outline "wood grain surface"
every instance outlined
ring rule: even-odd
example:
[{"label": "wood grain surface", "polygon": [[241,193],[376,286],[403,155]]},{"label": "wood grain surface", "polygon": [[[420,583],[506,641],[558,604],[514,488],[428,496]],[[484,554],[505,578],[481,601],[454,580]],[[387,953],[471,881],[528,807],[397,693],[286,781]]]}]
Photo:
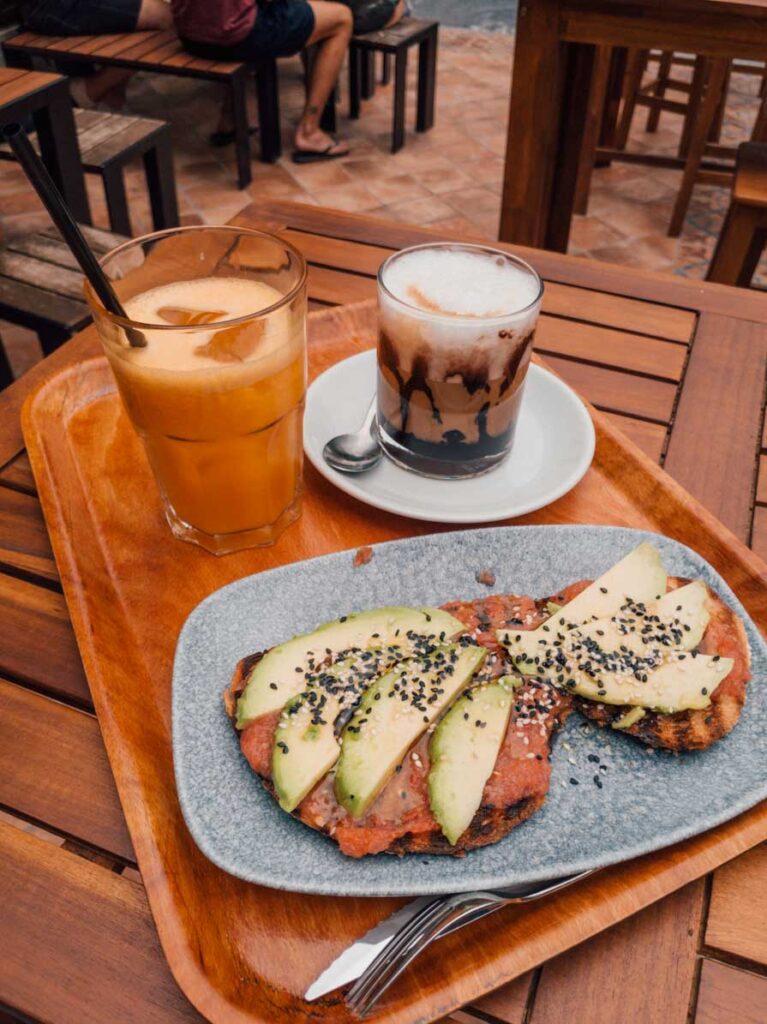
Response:
[{"label": "wood grain surface", "polygon": [[[352,940],[399,904],[392,900],[326,900],[247,886],[213,868],[196,849],[183,825],[173,784],[169,732],[169,678],[175,635],[189,610],[212,589],[248,573],[314,555],[433,529],[356,504],[309,471],[304,516],[275,547],[218,560],[169,537],[144,457],[116,399],[104,361],[97,358],[65,370],[42,387],[25,409],[25,432],[42,502],[109,757],[163,947],[179,984],[199,1010],[214,1022],[305,1020],[308,1010],[299,993]],[[373,1019],[401,1022],[438,1018],[685,885],[767,837],[767,808],[760,807],[712,832],[674,848],[608,871],[551,901],[525,909],[511,908],[431,949],[392,992]],[[598,441],[595,465],[572,493],[526,521],[628,523],[655,529],[695,546],[729,580],[758,624],[767,623],[764,565],[597,412]],[[311,370],[314,375],[346,355],[372,345],[375,328],[373,307],[367,305],[315,315],[311,328]],[[339,1022],[349,1017],[336,995],[312,1005],[313,1019]]]}]

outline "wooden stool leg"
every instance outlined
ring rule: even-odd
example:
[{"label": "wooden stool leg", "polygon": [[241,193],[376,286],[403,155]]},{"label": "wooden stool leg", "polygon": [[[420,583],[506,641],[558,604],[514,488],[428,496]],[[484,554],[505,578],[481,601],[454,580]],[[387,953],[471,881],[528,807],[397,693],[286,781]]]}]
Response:
[{"label": "wooden stool leg", "polygon": [[590,90],[587,115],[578,170],[573,208],[575,214],[586,214],[595,153],[603,120],[603,114],[612,58],[611,46],[597,46],[594,67]]},{"label": "wooden stool leg", "polygon": [[[282,148],[281,143],[278,82],[276,59],[258,59],[255,70],[260,134],[261,161],[272,164],[280,157]],[[247,169],[248,183],[251,179],[248,142],[248,164]],[[242,89],[242,106],[245,111],[245,93]],[[247,130],[247,116],[244,112],[244,122]]]},{"label": "wooden stool leg", "polygon": [[[235,147],[238,181],[238,187],[243,190],[252,180],[250,139],[246,99],[246,69],[244,66],[241,71],[229,78],[230,99],[235,135]],[[263,119],[260,125],[262,152],[262,159],[267,159],[263,153],[265,142],[264,135],[265,129]]]},{"label": "wooden stool leg", "polygon": [[687,158],[691,139],[694,130],[706,80],[707,70],[706,58],[697,55],[695,62],[688,102],[687,114],[685,114],[678,152],[678,156],[683,159]]},{"label": "wooden stool leg", "polygon": [[349,119],[354,120],[358,119],[360,115],[361,83],[360,81],[361,65],[361,52],[360,48],[352,44],[349,48]]},{"label": "wooden stool leg", "polygon": [[437,42],[438,38],[436,25],[431,33],[419,43],[418,68],[417,103],[416,131],[421,132],[429,130],[433,126],[436,82]]},{"label": "wooden stool leg", "polygon": [[[611,57],[602,122],[599,137],[599,145],[609,148],[614,146],[615,136],[622,92],[622,87],[625,76],[628,53],[626,47],[613,47]],[[610,166],[611,160],[601,159],[596,161],[595,166],[600,167]]]},{"label": "wooden stool leg", "polygon": [[767,93],[762,94],[762,100],[752,132],[750,141],[767,143]]},{"label": "wooden stool leg", "polygon": [[158,230],[178,226],[179,217],[169,128],[166,127],[156,138],[154,145],[142,156],[152,212],[154,229]]},{"label": "wooden stool leg", "polygon": [[360,52],[361,60],[361,95],[363,99],[371,99],[375,91],[375,80],[374,69],[375,53],[368,50],[363,50]]},{"label": "wooden stool leg", "polygon": [[636,99],[647,63],[649,50],[631,50],[628,57],[622,108],[615,134],[615,147],[619,149],[625,149],[636,104]]},{"label": "wooden stool leg", "polygon": [[[664,99],[672,67],[673,51],[663,51],[660,58],[658,70],[658,76],[653,89],[653,96],[660,99]],[[646,124],[646,132],[653,133],[657,131],[661,111],[659,107],[655,106],[649,109]]]},{"label": "wooden stool leg", "polygon": [[686,163],[681,184],[674,207],[668,233],[672,237],[678,236],[681,232],[706,145],[729,66],[729,61],[725,59],[707,59],[706,62],[708,70],[706,77],[702,100],[693,126]]},{"label": "wooden stool leg", "polygon": [[407,62],[407,49],[403,48],[395,56],[395,84],[393,128],[391,152],[396,153],[403,147],[405,139],[405,116],[406,94]]},{"label": "wooden stool leg", "polygon": [[705,280],[726,284],[748,287],[761,257],[765,240],[765,212],[739,204],[733,200],[728,211]]},{"label": "wooden stool leg", "polygon": [[724,117],[729,87],[732,65],[729,63],[722,89],[720,98],[709,134],[708,141],[712,143],[718,143],[720,140]]},{"label": "wooden stool leg", "polygon": [[381,84],[388,85],[391,80],[391,54],[385,52],[383,55],[382,67]]},{"label": "wooden stool leg", "polygon": [[103,182],[111,230],[115,233],[132,238],[132,232],[122,167],[118,162],[104,167],[102,172]]}]

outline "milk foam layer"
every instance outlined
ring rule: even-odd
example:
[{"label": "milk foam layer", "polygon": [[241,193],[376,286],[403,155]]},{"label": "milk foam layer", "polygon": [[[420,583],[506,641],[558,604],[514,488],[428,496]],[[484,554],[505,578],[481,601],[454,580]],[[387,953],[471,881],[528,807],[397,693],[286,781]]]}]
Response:
[{"label": "milk foam layer", "polygon": [[481,251],[436,247],[407,252],[393,258],[384,271],[383,282],[388,292],[379,288],[380,327],[395,353],[399,371],[403,378],[409,377],[415,364],[422,366],[428,379],[440,381],[455,376],[494,379],[503,377],[516,349],[528,342],[537,320],[539,283],[535,276],[498,256]]},{"label": "milk foam layer", "polygon": [[[127,354],[134,365],[161,370],[180,371],[217,370],[224,372],[233,370],[237,363],[225,363],[201,351],[222,327],[223,322],[258,313],[280,301],[282,294],[266,283],[237,278],[222,278],[216,277],[177,282],[159,286],[128,299],[124,304],[129,318],[137,323],[167,325],[169,321],[158,312],[167,308],[220,314],[208,329],[144,330],[148,345],[142,348],[131,348]],[[286,341],[289,319],[287,311],[279,309],[266,318],[263,332],[246,362],[259,361],[279,351]]]},{"label": "milk foam layer", "polygon": [[490,318],[516,313],[531,305],[538,296],[539,282],[530,273],[499,256],[483,252],[473,252],[458,248],[429,248],[413,250],[398,257],[391,262],[384,273],[383,283],[390,292],[401,301],[435,315]]}]

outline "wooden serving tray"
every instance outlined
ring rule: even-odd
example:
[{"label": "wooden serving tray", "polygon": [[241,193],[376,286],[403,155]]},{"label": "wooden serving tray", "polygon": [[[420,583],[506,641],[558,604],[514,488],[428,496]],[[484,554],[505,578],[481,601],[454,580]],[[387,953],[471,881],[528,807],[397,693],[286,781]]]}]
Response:
[{"label": "wooden serving tray", "polygon": [[[310,982],[344,949],[404,900],[314,897],[251,886],[221,872],[202,856],[188,834],[177,801],[171,753],[170,680],[176,637],[189,611],[211,591],[240,577],[290,562],[365,544],[428,532],[435,527],[368,508],[339,492],[308,467],[304,515],[274,547],[218,559],[170,537],[140,443],[124,417],[105,359],[95,358],[59,372],[28,398],[23,415],[23,428],[41,500],[103,735],[162,945],[177,982],[196,1008],[213,1022],[344,1021],[352,1019],[338,993],[310,1005],[300,997]],[[372,1021],[403,1022],[434,1020],[606,928],[767,838],[766,802],[721,827],[675,847],[606,870],[558,896],[526,908],[509,908],[433,945],[386,995]],[[727,579],[761,629],[767,628],[766,566],[599,414],[592,410],[598,436],[594,464],[576,489],[546,509],[514,522],[615,524],[653,529],[694,547]],[[372,302],[311,315],[311,376],[339,360],[374,344],[376,324]]]}]

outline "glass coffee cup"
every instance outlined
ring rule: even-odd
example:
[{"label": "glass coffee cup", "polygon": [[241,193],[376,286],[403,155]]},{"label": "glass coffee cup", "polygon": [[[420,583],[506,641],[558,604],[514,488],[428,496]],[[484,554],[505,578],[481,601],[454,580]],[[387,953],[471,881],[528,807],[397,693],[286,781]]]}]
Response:
[{"label": "glass coffee cup", "polygon": [[380,443],[388,458],[404,468],[432,478],[471,478],[492,470],[506,458],[512,447],[543,291],[543,281],[528,263],[503,251],[479,245],[437,242],[402,250],[385,261],[378,274],[379,332],[377,360],[377,424]]},{"label": "glass coffee cup", "polygon": [[87,282],[84,290],[128,417],[142,440],[174,535],[218,555],[273,543],[300,514],[303,460],[302,427],[306,380],[307,297],[305,260],[293,246],[267,233],[232,227],[191,227],[163,231],[128,242],[105,256],[101,262],[127,314],[127,320],[106,311]]}]

